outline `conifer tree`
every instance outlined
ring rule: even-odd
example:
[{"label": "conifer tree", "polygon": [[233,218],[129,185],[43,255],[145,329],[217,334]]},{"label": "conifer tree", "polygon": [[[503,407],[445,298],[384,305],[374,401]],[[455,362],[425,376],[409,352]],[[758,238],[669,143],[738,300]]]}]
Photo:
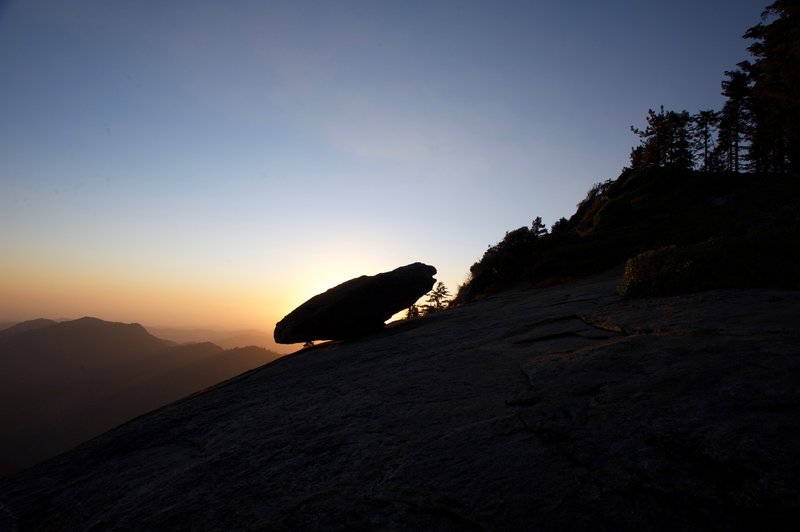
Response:
[{"label": "conifer tree", "polygon": [[532,221],[531,234],[534,238],[537,238],[546,235],[548,232],[546,225],[542,221],[541,217],[537,217]]},{"label": "conifer tree", "polygon": [[408,320],[419,318],[421,315],[420,308],[415,304],[413,304],[407,309],[405,319]]},{"label": "conifer tree", "polygon": [[649,108],[647,119],[647,126],[643,131],[631,126],[631,131],[640,137],[640,145],[632,150],[631,157],[631,164],[633,168],[642,167],[654,167],[672,166],[687,169],[691,168],[693,159],[690,143],[690,129],[691,117],[687,111],[678,112],[672,111],[665,111],[662,105],[658,113]]},{"label": "conifer tree", "polygon": [[449,291],[443,282],[439,281],[434,288],[430,291],[426,300],[426,305],[424,306],[425,314],[428,314],[445,310],[446,307],[451,295]]},{"label": "conifer tree", "polygon": [[700,165],[699,170],[706,173],[712,169],[712,155],[714,139],[714,134],[718,121],[718,113],[713,110],[701,110],[692,117],[692,144]]},{"label": "conifer tree", "polygon": [[743,70],[725,71],[727,79],[722,81],[722,94],[727,98],[719,116],[716,156],[721,165],[721,169],[738,173],[742,169],[747,136],[749,128],[749,101],[750,91],[749,78]]},{"label": "conifer tree", "polygon": [[754,41],[748,48],[755,61],[740,64],[752,83],[751,105],[753,125],[749,158],[756,170],[773,172],[800,171],[800,3],[796,0],[776,0],[762,12],[762,22],[751,28],[743,36]]}]

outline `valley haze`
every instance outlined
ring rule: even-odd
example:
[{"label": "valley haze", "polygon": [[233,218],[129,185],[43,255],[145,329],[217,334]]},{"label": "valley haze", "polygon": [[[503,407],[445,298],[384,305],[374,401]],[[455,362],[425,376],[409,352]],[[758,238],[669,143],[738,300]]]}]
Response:
[{"label": "valley haze", "polygon": [[87,317],[81,319],[59,322],[43,319],[28,321],[0,330],[0,417],[4,420],[0,429],[0,477],[64,451],[123,422],[280,357],[280,353],[253,346],[224,348],[208,341],[180,344],[155,337],[140,325],[109,322]]}]

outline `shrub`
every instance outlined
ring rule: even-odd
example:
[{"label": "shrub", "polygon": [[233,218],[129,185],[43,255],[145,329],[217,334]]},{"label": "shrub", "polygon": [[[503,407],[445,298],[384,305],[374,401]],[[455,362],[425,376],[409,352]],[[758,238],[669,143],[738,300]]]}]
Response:
[{"label": "shrub", "polygon": [[672,294],[678,292],[687,285],[692,273],[693,263],[691,259],[687,257],[684,250],[679,250],[675,245],[646,251],[627,261],[625,267],[622,279],[617,287],[617,293],[624,297],[637,297]]},{"label": "shrub", "polygon": [[689,246],[669,246],[647,251],[627,261],[622,278],[617,288],[617,293],[624,297],[666,296],[719,288],[731,288],[795,286],[800,282],[800,253],[799,249],[800,235],[796,230],[784,231],[759,231],[735,237],[714,238]]}]

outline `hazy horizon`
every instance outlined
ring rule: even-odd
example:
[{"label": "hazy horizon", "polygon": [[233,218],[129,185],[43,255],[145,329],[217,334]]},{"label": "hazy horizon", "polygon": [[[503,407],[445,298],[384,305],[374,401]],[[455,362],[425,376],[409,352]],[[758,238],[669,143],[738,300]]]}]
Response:
[{"label": "hazy horizon", "polygon": [[[225,325],[218,323],[205,323],[186,321],[175,323],[168,322],[164,323],[148,322],[134,317],[128,318],[127,310],[120,312],[113,312],[114,316],[121,316],[121,318],[114,318],[101,315],[89,314],[70,316],[64,316],[40,315],[32,313],[22,317],[12,314],[0,315],[0,328],[40,319],[50,320],[58,322],[72,321],[83,318],[96,318],[104,321],[124,323],[137,323],[148,329],[169,329],[207,331],[236,333],[250,331],[272,335],[275,324],[257,324],[248,326],[231,322]],[[388,321],[396,320],[406,311],[400,311]],[[306,300],[296,302],[297,307]],[[419,302],[424,301],[424,295]]]},{"label": "hazy horizon", "polygon": [[103,321],[125,323],[137,323],[146,328],[193,330],[206,330],[220,332],[241,332],[250,331],[271,334],[271,331],[264,328],[261,329],[248,327],[228,327],[211,324],[187,325],[182,325],[151,323],[144,323],[140,320],[115,320],[107,319],[102,316],[88,315],[83,316],[62,317],[42,316],[38,316],[21,319],[6,319],[0,318],[0,326],[9,325],[13,325],[39,319],[43,319],[58,322],[72,321],[84,318],[96,318]]},{"label": "hazy horizon", "polygon": [[229,349],[254,346],[261,347],[278,354],[285,355],[297,350],[299,344],[279,344],[273,340],[272,330],[249,328],[230,328],[211,325],[203,326],[176,326],[145,323],[136,320],[130,321],[111,320],[105,319],[101,316],[84,316],[72,318],[53,318],[45,316],[21,320],[6,320],[0,319],[0,332],[16,325],[30,321],[42,319],[60,323],[70,322],[84,318],[93,318],[110,323],[139,324],[151,335],[163,340],[168,340],[180,345],[193,344],[208,342],[213,343],[224,349]]},{"label": "hazy horizon", "polygon": [[722,74],[747,57],[743,31],[757,23],[767,1],[655,2],[348,2],[334,5],[299,2],[173,2],[144,6],[137,2],[11,0],[0,5],[0,67],[5,75],[0,90],[0,248],[0,321],[69,316],[180,327],[217,327],[271,331],[276,322],[307,298],[351,278],[421,261],[437,267],[437,277],[454,292],[489,245],[540,215],[548,226],[571,213],[593,183],[618,176],[635,141],[628,126],[642,126],[648,108],[719,109]]}]

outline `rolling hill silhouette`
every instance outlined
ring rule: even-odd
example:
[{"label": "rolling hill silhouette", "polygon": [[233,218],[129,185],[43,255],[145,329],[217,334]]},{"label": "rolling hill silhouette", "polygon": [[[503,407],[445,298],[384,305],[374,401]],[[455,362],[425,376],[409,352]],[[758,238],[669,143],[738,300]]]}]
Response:
[{"label": "rolling hill silhouette", "polygon": [[13,324],[0,325],[0,338],[12,336],[18,334],[18,333],[50,326],[59,323],[54,320],[39,318],[41,319],[35,319]]},{"label": "rolling hill silhouette", "polygon": [[238,349],[227,351],[214,344],[204,343],[179,346],[151,335],[139,324],[112,323],[95,318],[87,317],[59,323],[43,319],[24,322],[0,332],[0,418],[4,419],[0,441],[0,475],[9,473],[65,450],[124,421],[277,358],[278,354],[259,348]]},{"label": "rolling hill silhouette", "polygon": [[191,343],[211,342],[225,349],[232,349],[237,347],[260,346],[272,351],[284,354],[292,350],[286,346],[278,344],[273,340],[272,333],[253,329],[229,330],[223,329],[196,327],[164,327],[147,325],[146,329],[152,334],[160,338],[168,339],[180,344]]}]

